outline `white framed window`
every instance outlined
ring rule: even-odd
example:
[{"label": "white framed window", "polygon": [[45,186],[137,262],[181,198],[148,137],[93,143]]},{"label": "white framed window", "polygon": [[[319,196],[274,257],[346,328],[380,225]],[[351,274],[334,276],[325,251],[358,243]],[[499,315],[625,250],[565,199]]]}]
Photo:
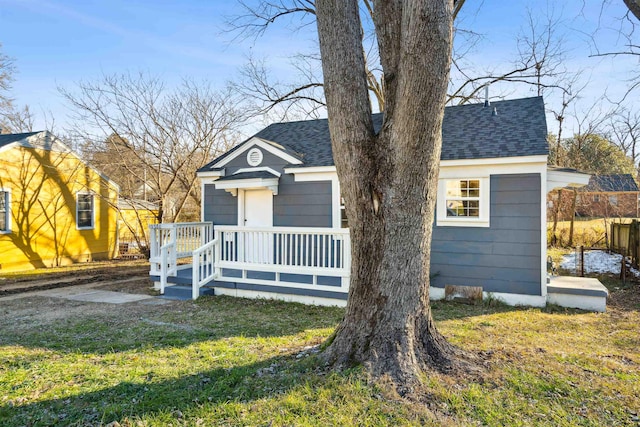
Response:
[{"label": "white framed window", "polygon": [[609,198],[609,203],[613,206],[617,206],[618,204],[618,199],[617,195],[610,195]]},{"label": "white framed window", "polygon": [[0,188],[0,234],[6,234],[11,232],[11,194],[8,189]]},{"label": "white framed window", "polygon": [[489,183],[489,177],[476,177],[466,178],[462,178],[440,179],[438,187],[437,212],[436,226],[442,226],[489,227],[490,198]]},{"label": "white framed window", "polygon": [[76,223],[77,229],[93,229],[94,227],[95,210],[94,207],[94,195],[90,193],[77,193],[76,198]]}]

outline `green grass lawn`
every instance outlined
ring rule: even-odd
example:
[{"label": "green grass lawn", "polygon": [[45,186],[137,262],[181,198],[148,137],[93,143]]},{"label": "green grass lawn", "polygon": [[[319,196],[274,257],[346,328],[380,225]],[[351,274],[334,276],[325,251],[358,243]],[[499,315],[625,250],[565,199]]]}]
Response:
[{"label": "green grass lawn", "polygon": [[[465,378],[429,373],[412,399],[400,399],[384,385],[370,383],[359,368],[339,373],[325,371],[315,355],[316,346],[329,337],[344,310],[268,301],[213,297],[164,305],[131,304],[110,307],[36,297],[0,303],[0,426],[105,425],[116,421],[122,426],[234,426],[238,425],[291,426],[447,425],[532,426],[638,426],[640,403],[640,307],[614,305],[604,315],[550,307],[546,310],[437,302],[433,306],[439,329],[456,345],[480,354],[489,363],[482,375]],[[637,287],[624,292],[639,292]]]}]

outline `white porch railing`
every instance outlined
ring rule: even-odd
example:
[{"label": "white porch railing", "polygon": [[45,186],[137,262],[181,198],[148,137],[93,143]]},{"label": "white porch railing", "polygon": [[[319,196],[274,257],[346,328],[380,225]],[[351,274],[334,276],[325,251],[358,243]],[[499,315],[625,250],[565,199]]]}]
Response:
[{"label": "white porch railing", "polygon": [[[212,227],[210,223],[186,223],[182,224],[159,224],[150,226],[151,250],[150,258],[152,266],[151,274],[160,275],[160,290],[163,294],[169,276],[175,276],[181,268],[192,268],[192,298],[196,299],[202,286],[213,280],[273,285],[287,288],[310,289],[347,293],[350,270],[350,242],[348,229],[293,227],[276,227],[262,228],[227,226]],[[256,277],[256,272],[267,274],[270,278]],[[339,278],[328,284],[326,277]],[[281,280],[281,275],[288,275],[285,280]],[[305,279],[296,282],[296,277]],[[182,265],[177,261],[185,259]]]},{"label": "white porch railing", "polygon": [[219,239],[214,239],[193,251],[192,264],[192,299],[197,299],[201,287],[209,282],[219,275],[220,269],[216,267],[216,264],[219,259]]},{"label": "white porch railing", "polygon": [[213,225],[209,221],[201,223],[185,223],[153,224],[149,226],[150,246],[150,274],[160,276],[160,293],[163,294],[167,283],[167,277],[177,275],[178,270],[191,267],[191,262],[180,263],[180,259],[191,258],[194,251],[212,240]]},{"label": "white porch railing", "polygon": [[195,249],[212,240],[213,223],[209,222],[195,222],[191,223],[175,223],[153,224],[149,226],[150,236],[150,261],[159,260],[161,247],[169,243],[173,244],[175,248],[175,257],[179,259],[182,258],[190,257]]},{"label": "white porch railing", "polygon": [[[346,292],[348,288],[348,280],[350,272],[350,241],[348,229],[315,228],[301,227],[280,227],[260,228],[229,226],[216,226],[214,232],[218,245],[215,263],[220,275],[218,280],[239,281],[260,284],[274,284],[286,287]],[[299,283],[280,280],[282,274],[294,274],[312,277],[312,283]],[[318,284],[318,276],[337,277],[341,279],[340,287]],[[256,271],[275,274],[274,281],[248,277],[247,273]],[[225,269],[242,271],[242,277],[226,276]]]}]

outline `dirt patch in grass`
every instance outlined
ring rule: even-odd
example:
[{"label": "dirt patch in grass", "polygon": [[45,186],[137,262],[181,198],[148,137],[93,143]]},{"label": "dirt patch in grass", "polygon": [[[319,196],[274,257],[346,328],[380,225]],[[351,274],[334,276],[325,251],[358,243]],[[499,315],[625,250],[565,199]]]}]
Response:
[{"label": "dirt patch in grass", "polygon": [[71,266],[7,274],[0,276],[0,297],[5,296],[40,290],[44,290],[108,281],[119,281],[136,277],[148,279],[149,266],[147,261],[110,261],[97,263],[79,264]]}]

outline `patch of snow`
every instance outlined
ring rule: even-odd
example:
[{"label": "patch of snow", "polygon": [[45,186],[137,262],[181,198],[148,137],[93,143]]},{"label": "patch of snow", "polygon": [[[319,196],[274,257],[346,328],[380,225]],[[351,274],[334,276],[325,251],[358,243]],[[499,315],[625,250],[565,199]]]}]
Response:
[{"label": "patch of snow", "polygon": [[[585,274],[594,273],[606,273],[619,274],[622,260],[622,255],[613,253],[608,253],[604,251],[593,250],[584,252],[584,262]],[[576,265],[578,258],[576,252],[564,255],[560,264],[561,268],[573,271],[576,271]],[[636,277],[640,277],[640,271],[633,269],[629,269]]]}]

